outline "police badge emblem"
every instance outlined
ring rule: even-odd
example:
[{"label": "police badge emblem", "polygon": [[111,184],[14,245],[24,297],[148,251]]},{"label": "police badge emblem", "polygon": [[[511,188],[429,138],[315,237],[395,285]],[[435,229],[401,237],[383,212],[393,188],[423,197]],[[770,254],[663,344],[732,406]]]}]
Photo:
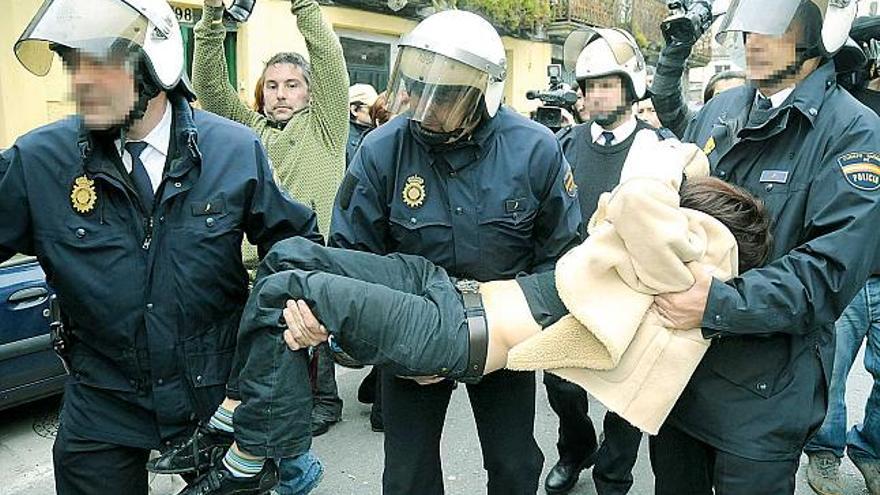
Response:
[{"label": "police badge emblem", "polygon": [[413,209],[423,206],[426,195],[425,180],[416,174],[407,178],[406,183],[403,189],[402,194],[404,203],[409,207]]},{"label": "police badge emblem", "polygon": [[880,154],[863,152],[852,152],[838,157],[838,163],[848,183],[858,189],[866,191],[874,191],[880,189]]},{"label": "police badge emblem", "polygon": [[94,208],[97,198],[94,182],[85,175],[76,178],[73,185],[71,195],[71,203],[74,210],[83,215],[91,212]]}]

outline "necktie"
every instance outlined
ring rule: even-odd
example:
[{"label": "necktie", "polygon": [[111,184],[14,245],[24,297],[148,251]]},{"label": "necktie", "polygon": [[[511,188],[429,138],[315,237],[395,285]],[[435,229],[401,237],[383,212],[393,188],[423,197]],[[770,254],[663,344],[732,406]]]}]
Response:
[{"label": "necktie", "polygon": [[603,140],[603,145],[606,146],[611,146],[613,143],[615,137],[613,133],[614,132],[604,131],[601,135],[604,141]]},{"label": "necktie", "polygon": [[132,166],[131,177],[143,205],[148,212],[152,211],[154,196],[153,186],[145,167],[140,156],[147,146],[147,143],[139,141],[125,143],[125,148],[131,156]]},{"label": "necktie", "polygon": [[760,110],[766,111],[772,109],[772,103],[770,99],[763,96],[759,94],[756,101],[756,107]]}]

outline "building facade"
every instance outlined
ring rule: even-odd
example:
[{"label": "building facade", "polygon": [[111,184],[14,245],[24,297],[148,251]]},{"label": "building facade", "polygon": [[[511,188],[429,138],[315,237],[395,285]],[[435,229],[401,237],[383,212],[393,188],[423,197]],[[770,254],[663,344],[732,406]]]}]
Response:
[{"label": "building facade", "polygon": [[[26,71],[15,59],[13,45],[41,4],[41,0],[17,0],[4,5],[5,16],[0,19],[0,148],[9,147],[19,134],[72,113],[75,109],[70,100],[68,84],[60,63],[54,63],[49,75],[41,79]],[[408,6],[401,0],[369,4],[362,0],[341,1],[321,7],[325,17],[340,37],[352,82],[368,82],[383,91],[394,62],[399,38],[417,24],[418,18],[430,12],[423,9],[431,2],[418,1]],[[253,102],[253,89],[266,60],[279,51],[297,51],[306,55],[305,42],[296,28],[295,19],[289,12],[289,0],[261,0],[257,4],[251,19],[245,24],[228,23],[227,56],[230,67],[230,76],[244,101]],[[504,36],[503,41],[507,51],[509,69],[505,95],[505,102],[524,114],[537,107],[535,102],[526,100],[525,93],[531,89],[543,89],[547,84],[545,68],[550,61],[552,48],[549,42],[523,37]],[[192,28],[201,16],[202,4],[201,0],[172,0],[171,4],[181,24],[189,63],[192,53]],[[400,7],[401,2],[405,6],[398,11],[390,9]]]}]

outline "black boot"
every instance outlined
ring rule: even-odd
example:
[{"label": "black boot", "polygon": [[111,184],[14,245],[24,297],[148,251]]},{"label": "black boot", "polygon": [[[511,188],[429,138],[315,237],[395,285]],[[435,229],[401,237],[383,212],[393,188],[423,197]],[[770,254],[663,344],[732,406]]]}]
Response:
[{"label": "black boot", "polygon": [[578,463],[560,459],[551,469],[545,480],[545,490],[548,495],[559,495],[568,493],[576,484],[582,471],[593,466],[595,462],[596,456],[594,451],[585,461]]},{"label": "black boot", "polygon": [[234,477],[230,471],[226,468],[222,461],[218,461],[211,469],[192,484],[181,491],[178,495],[243,495],[250,494],[257,495],[266,494],[277,485],[279,479],[276,467],[271,460],[266,460],[260,472],[252,477]]},{"label": "black boot", "polygon": [[191,437],[179,444],[165,451],[158,457],[149,461],[146,467],[147,471],[162,474],[179,474],[199,472],[203,472],[209,468],[213,462],[223,455],[235,440],[231,433],[222,432],[206,426],[199,425]]}]

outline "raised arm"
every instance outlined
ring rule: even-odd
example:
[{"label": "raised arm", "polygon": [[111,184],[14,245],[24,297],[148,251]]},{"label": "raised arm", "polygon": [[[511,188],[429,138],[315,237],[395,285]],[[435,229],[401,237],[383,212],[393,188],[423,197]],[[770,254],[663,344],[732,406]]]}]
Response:
[{"label": "raised arm", "polygon": [[310,112],[310,126],[317,135],[322,137],[322,141],[328,150],[341,156],[344,152],[348,134],[348,93],[349,79],[341,45],[331,26],[324,20],[319,6],[315,0],[291,0],[291,12],[297,17],[297,26],[305,40],[312,69]]},{"label": "raised arm", "polygon": [[251,109],[240,99],[234,87],[230,84],[224,47],[226,31],[223,21],[224,8],[221,0],[206,0],[203,16],[194,28],[195,42],[193,61],[193,85],[198,99],[204,109],[253,128],[265,123],[267,118]]}]

